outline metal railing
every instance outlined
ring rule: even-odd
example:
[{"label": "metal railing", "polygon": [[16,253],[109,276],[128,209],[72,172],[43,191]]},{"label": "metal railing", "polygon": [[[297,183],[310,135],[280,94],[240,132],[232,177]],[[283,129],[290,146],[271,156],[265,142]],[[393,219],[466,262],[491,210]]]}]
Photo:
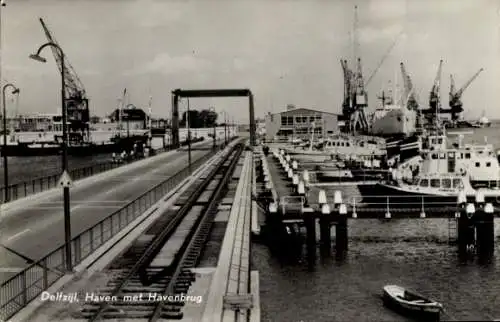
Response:
[{"label": "metal railing", "polygon": [[[190,175],[188,166],[178,173],[152,188],[122,208],[116,211],[93,226],[73,238],[71,242],[73,266],[79,264],[99,247],[109,240],[163,197],[181,182]],[[18,312],[65,274],[65,259],[64,244],[0,285],[0,321],[5,321]],[[196,160],[191,166],[193,171],[198,168],[217,152],[213,151]]]},{"label": "metal railing", "polygon": [[[10,185],[6,188],[10,190],[9,197],[10,195],[10,201],[14,201],[25,197],[51,189],[55,187],[62,173],[58,172],[57,173],[47,176],[36,178],[26,181]],[[122,163],[113,162],[113,161],[102,162],[88,166],[74,169],[69,171],[70,177],[74,180],[79,180],[125,165],[129,164],[142,159],[143,158],[137,158],[126,161]],[[151,156],[157,155],[157,154],[173,150],[171,146],[152,150],[153,152]],[[5,187],[1,186],[0,189],[0,199],[1,203],[5,203]],[[186,146],[188,142],[182,141],[180,146]],[[192,143],[200,142],[202,140],[192,140]]]}]

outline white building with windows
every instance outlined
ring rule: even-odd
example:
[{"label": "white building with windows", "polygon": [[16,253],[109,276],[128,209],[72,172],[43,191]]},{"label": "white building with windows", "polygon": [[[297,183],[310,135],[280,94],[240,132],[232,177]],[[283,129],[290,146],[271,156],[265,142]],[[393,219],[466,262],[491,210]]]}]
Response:
[{"label": "white building with windows", "polygon": [[288,140],[296,138],[306,139],[310,138],[313,129],[314,127],[315,138],[325,138],[339,132],[339,115],[337,114],[303,108],[293,108],[283,112],[275,114],[270,114],[266,115],[265,127],[266,133],[266,141],[279,141]]}]

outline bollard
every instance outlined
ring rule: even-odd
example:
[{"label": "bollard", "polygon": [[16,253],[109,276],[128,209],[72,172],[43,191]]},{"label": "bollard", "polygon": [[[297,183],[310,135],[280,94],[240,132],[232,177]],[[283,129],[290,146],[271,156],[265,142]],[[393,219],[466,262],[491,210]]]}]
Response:
[{"label": "bollard", "polygon": [[303,179],[305,183],[309,183],[310,179],[308,170],[307,169],[303,171]]},{"label": "bollard", "polygon": [[264,174],[264,182],[266,182],[264,183],[269,182],[269,176],[266,174]]},{"label": "bollard", "polygon": [[342,192],[337,190],[334,193],[334,205],[335,207],[339,206],[342,202]]},{"label": "bollard", "polygon": [[352,218],[355,218],[353,219],[357,218],[356,205],[356,201],[355,197],[353,197],[353,201],[352,203],[353,207],[352,212]]},{"label": "bollard", "polygon": [[280,153],[283,157],[285,155],[285,151],[281,149],[280,152]]},{"label": "bollard", "polygon": [[292,184],[295,186],[298,186],[299,180],[298,174],[293,174],[292,180]]},{"label": "bollard", "polygon": [[328,203],[327,202],[326,194],[325,190],[320,190],[318,194],[318,202],[320,205]]},{"label": "bollard", "polygon": [[391,217],[391,215],[389,205],[389,197],[387,197],[386,202],[386,208],[385,219],[390,219]]},{"label": "bollard", "polygon": [[305,194],[305,186],[303,181],[300,181],[298,184],[297,191],[299,195],[304,196]]},{"label": "bollard", "polygon": [[272,186],[271,182],[270,181],[266,181],[268,182],[265,182],[265,189],[267,190],[271,190]]},{"label": "bollard", "polygon": [[297,170],[298,168],[298,162],[295,160],[293,160],[292,163],[292,168],[293,170]]},{"label": "bollard", "polygon": [[481,207],[484,205],[485,201],[485,197],[483,191],[479,190],[477,190],[475,196],[475,201],[478,206]]},{"label": "bollard", "polygon": [[288,169],[288,178],[291,179],[293,178],[293,170],[292,169]]},{"label": "bollard", "polygon": [[290,155],[287,154],[285,157],[286,161],[289,162],[290,162],[291,158]]},{"label": "bollard", "polygon": [[421,209],[420,218],[424,218],[426,217],[424,205],[424,196],[422,196],[421,201]]},{"label": "bollard", "polygon": [[269,212],[272,213],[277,213],[277,208],[278,210],[277,204],[275,202],[271,202],[269,205]]},{"label": "bollard", "polygon": [[327,204],[322,204],[321,209],[322,216],[323,215],[329,215],[331,213],[330,206]]}]

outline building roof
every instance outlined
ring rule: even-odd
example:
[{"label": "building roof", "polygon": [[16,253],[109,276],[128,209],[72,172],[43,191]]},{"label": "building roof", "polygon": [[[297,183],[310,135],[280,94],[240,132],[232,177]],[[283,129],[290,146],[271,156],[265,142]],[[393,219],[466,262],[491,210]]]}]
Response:
[{"label": "building roof", "polygon": [[292,109],[288,110],[273,114],[273,115],[277,115],[277,114],[281,115],[292,114],[296,114],[302,112],[309,112],[325,114],[333,115],[337,116],[341,114],[327,112],[316,110],[305,108],[294,108],[296,109]]}]

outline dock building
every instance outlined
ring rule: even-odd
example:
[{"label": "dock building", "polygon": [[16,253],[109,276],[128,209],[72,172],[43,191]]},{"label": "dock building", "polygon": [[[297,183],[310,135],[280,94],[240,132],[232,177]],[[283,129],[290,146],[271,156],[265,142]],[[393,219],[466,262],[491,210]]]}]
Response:
[{"label": "dock building", "polygon": [[279,113],[266,115],[265,122],[265,137],[266,141],[279,141],[297,138],[303,139],[311,137],[311,132],[314,126],[314,133],[317,138],[323,138],[338,132],[339,130],[339,116],[341,115],[305,108],[290,108],[287,110]]}]

